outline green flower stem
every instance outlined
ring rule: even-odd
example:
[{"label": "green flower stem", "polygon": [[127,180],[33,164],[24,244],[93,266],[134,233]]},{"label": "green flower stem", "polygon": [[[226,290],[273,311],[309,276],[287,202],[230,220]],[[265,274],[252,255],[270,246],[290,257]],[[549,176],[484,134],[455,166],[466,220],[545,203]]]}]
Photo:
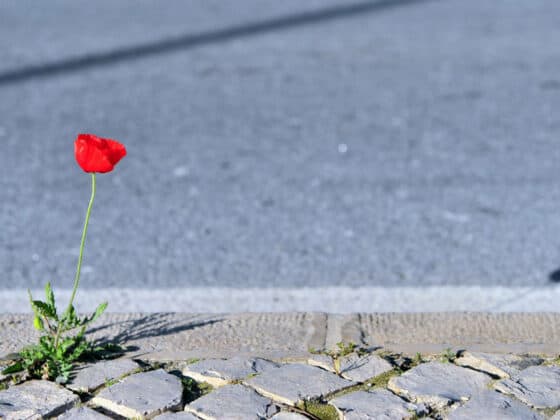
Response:
[{"label": "green flower stem", "polygon": [[96,181],[95,172],[91,173],[92,177],[92,190],[90,199],[86,214],[82,235],[81,240],[78,263],[75,276],[73,289],[67,310],[65,311],[68,312],[72,306],[79,283],[83,253],[90,215],[94,200],[95,196],[96,188]]},{"label": "green flower stem", "polygon": [[[96,188],[96,181],[95,172],[92,172],[92,186],[91,195],[89,203],[87,210],[82,234],[79,255],[72,293],[70,299],[68,306],[65,312],[65,314],[69,313],[72,307],[75,296],[79,285],[84,246],[88,227],[89,219],[95,196]],[[59,327],[56,334],[54,346],[57,347],[60,334],[60,322]]]}]

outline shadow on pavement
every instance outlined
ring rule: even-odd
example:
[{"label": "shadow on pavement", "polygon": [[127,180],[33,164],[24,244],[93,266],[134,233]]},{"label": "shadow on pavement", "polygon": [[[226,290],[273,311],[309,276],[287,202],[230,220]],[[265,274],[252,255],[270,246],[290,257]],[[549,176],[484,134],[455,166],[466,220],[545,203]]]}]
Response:
[{"label": "shadow on pavement", "polygon": [[186,322],[182,321],[178,323],[176,317],[170,313],[157,313],[153,314],[146,314],[138,318],[99,326],[88,330],[88,334],[94,334],[107,329],[114,330],[115,328],[119,331],[115,334],[110,334],[106,337],[99,342],[109,342],[115,344],[123,344],[137,340],[153,337],[161,337],[213,324],[222,321],[219,317],[202,319],[194,317]]},{"label": "shadow on pavement", "polygon": [[360,14],[377,12],[431,0],[380,0],[378,1],[369,1],[327,8],[321,10],[289,15],[265,20],[261,22],[249,23],[197,34],[188,34],[176,37],[164,39],[148,43],[120,48],[105,52],[95,53],[69,58],[54,62],[37,65],[32,65],[0,73],[0,86],[39,77],[45,77],[77,71],[88,68],[110,65],[115,63],[183,50],[209,44],[286,29],[354,16]]},{"label": "shadow on pavement", "polygon": [[548,278],[550,282],[555,283],[560,283],[560,267],[549,274]]}]

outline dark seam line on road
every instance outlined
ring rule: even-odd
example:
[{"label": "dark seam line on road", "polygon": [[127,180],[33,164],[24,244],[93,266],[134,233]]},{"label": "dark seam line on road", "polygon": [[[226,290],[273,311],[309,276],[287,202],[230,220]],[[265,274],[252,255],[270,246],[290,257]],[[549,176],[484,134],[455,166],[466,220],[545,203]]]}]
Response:
[{"label": "dark seam line on road", "polygon": [[82,69],[107,65],[128,60],[132,60],[171,52],[238,38],[311,24],[367,13],[389,9],[431,0],[381,0],[373,2],[370,1],[328,8],[322,10],[290,15],[249,24],[235,26],[219,30],[192,35],[185,35],[140,45],[116,49],[111,51],[71,58],[41,65],[33,65],[0,73],[0,85],[24,81],[31,78],[53,76],[59,74],[77,71]]}]

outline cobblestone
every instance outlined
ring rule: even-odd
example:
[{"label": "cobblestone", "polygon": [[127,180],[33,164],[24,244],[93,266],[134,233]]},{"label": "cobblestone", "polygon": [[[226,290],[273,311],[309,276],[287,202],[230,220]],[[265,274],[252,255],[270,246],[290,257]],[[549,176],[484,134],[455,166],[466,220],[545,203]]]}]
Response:
[{"label": "cobblestone", "polygon": [[278,365],[269,361],[258,358],[241,358],[235,357],[227,360],[221,359],[209,359],[200,361],[186,366],[182,371],[183,375],[191,377],[197,381],[206,382],[215,387],[219,387],[240,380],[247,378],[248,376],[257,374],[271,368],[278,367]]},{"label": "cobblestone", "polygon": [[535,408],[555,408],[560,407],[560,366],[532,366],[520,372],[511,378],[495,384],[495,389],[505,394],[513,395],[521,401]]},{"label": "cobblestone", "polygon": [[343,419],[347,420],[386,419],[405,419],[414,417],[416,405],[409,403],[390,392],[382,389],[383,390],[365,391],[359,391],[347,394],[337,398],[332,399],[329,403],[335,407]]},{"label": "cobblestone", "polygon": [[369,355],[361,357],[353,353],[340,359],[340,372],[343,377],[350,380],[358,382],[363,382],[389,371],[393,369],[392,365],[384,359],[376,355]]},{"label": "cobblestone", "polygon": [[463,405],[457,408],[448,415],[448,420],[494,419],[507,420],[540,420],[545,418],[525,405],[495,391],[485,391],[474,396]]},{"label": "cobblestone", "polygon": [[478,352],[469,352],[465,351],[454,362],[461,366],[467,367],[484,372],[499,378],[508,378],[526,368],[533,365],[538,365],[542,363],[543,359],[539,357],[535,357],[521,356],[513,354],[493,354]]},{"label": "cobblestone", "polygon": [[308,420],[308,417],[298,413],[290,412],[283,411],[283,412],[278,413],[271,417],[272,420]]},{"label": "cobblestone", "polygon": [[224,386],[196,400],[185,407],[186,411],[191,412],[206,420],[222,419],[226,418],[235,419],[252,419],[259,420],[263,418],[268,418],[275,414],[279,410],[270,399],[261,396],[253,390],[242,385],[237,384]]},{"label": "cobblestone", "polygon": [[70,391],[52,382],[35,380],[31,380],[20,385],[10,387],[6,390],[0,391],[0,418],[6,420],[27,419],[31,419],[54,416],[62,413],[79,402],[79,397]]},{"label": "cobblestone", "polygon": [[334,373],[335,371],[333,360],[330,356],[323,354],[313,354],[308,357],[306,361],[308,365],[319,367],[326,370],[330,371]]},{"label": "cobblestone", "polygon": [[111,418],[104,415],[90,408],[82,406],[83,407],[77,407],[70,410],[66,412],[57,418],[59,420],[106,420]]},{"label": "cobblestone", "polygon": [[159,415],[153,418],[155,420],[200,420],[200,418],[188,412],[167,412]]},{"label": "cobblestone", "polygon": [[395,393],[415,402],[422,403],[439,410],[455,402],[468,400],[471,396],[484,390],[490,381],[490,377],[482,373],[456,366],[450,363],[430,362],[418,366],[406,372],[402,375],[389,379],[388,388]]},{"label": "cobblestone", "polygon": [[[186,376],[198,370],[205,380],[207,375],[233,382],[208,391],[207,395],[187,394],[197,397],[183,407],[183,389],[179,378],[160,369],[130,375],[115,384],[103,382],[97,395],[91,395],[97,384],[79,390],[90,389],[88,407],[72,408],[79,400],[70,390],[47,381],[29,381],[0,392],[0,414],[4,419],[37,418],[60,415],[61,420],[94,420],[122,416],[129,418],[156,418],[160,420],[187,420],[272,418],[278,420],[298,420],[308,418],[297,412],[286,411],[287,406],[299,406],[301,400],[311,400],[331,405],[344,420],[373,419],[412,418],[416,415],[426,418],[457,420],[483,418],[536,420],[546,418],[537,409],[551,409],[560,406],[560,367],[545,364],[536,366],[530,364],[541,362],[540,358],[510,355],[477,354],[475,358],[495,366],[504,366],[511,378],[494,381],[486,374],[450,363],[425,362],[397,376],[393,376],[385,387],[379,382],[374,389],[359,384],[392,368],[390,363],[382,363],[382,369],[377,370],[378,362],[384,360],[375,355],[360,356],[353,354],[341,358],[342,375],[345,370],[361,372],[355,365],[363,367],[372,364],[362,376],[351,376],[357,381],[351,381],[322,368],[302,363],[309,359],[296,357],[290,362],[279,364],[256,358],[207,359],[196,362],[183,369]],[[126,363],[116,367],[128,372],[139,365]],[[172,370],[185,362],[171,360],[166,369]],[[97,366],[97,372],[107,372],[107,364],[103,362]],[[497,372],[482,364],[481,369],[498,377]],[[83,368],[80,372],[95,372],[94,365]],[[93,373],[93,379],[98,382],[103,375]],[[317,361],[325,364],[328,360],[324,358]],[[90,408],[101,407],[102,413]],[[551,418],[560,420],[560,413]]]},{"label": "cobblestone", "polygon": [[130,359],[118,359],[116,360],[102,361],[85,367],[78,370],[75,376],[67,386],[69,389],[81,392],[90,392],[96,390],[107,382],[121,377],[139,368],[139,365]]},{"label": "cobblestone", "polygon": [[246,384],[256,389],[259,393],[268,397],[278,402],[293,406],[299,401],[306,399],[318,398],[353,385],[354,383],[317,367],[299,364],[289,364],[277,368],[268,370],[257,376],[245,381]]},{"label": "cobblestone", "polygon": [[176,376],[166,373],[162,368],[154,371],[135,374],[127,377],[123,381],[104,389],[90,401],[92,405],[102,407],[123,417],[149,418],[168,410],[180,409],[182,404],[182,386],[180,381]]}]

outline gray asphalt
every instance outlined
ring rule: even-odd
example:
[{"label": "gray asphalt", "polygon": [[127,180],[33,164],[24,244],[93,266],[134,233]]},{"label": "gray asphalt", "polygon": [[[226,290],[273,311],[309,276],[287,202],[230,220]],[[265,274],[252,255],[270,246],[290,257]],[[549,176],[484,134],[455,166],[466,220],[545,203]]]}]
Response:
[{"label": "gray asphalt", "polygon": [[560,265],[560,48],[560,3],[556,1],[388,1],[380,2],[239,0],[235,1],[37,1],[0,2],[0,288],[40,287],[49,279],[58,287],[71,287],[84,213],[89,195],[89,177],[74,164],[73,139],[81,131],[122,140],[130,153],[112,173],[99,176],[84,263],[83,288],[132,287],[232,286],[237,287],[480,285],[545,285]]}]

